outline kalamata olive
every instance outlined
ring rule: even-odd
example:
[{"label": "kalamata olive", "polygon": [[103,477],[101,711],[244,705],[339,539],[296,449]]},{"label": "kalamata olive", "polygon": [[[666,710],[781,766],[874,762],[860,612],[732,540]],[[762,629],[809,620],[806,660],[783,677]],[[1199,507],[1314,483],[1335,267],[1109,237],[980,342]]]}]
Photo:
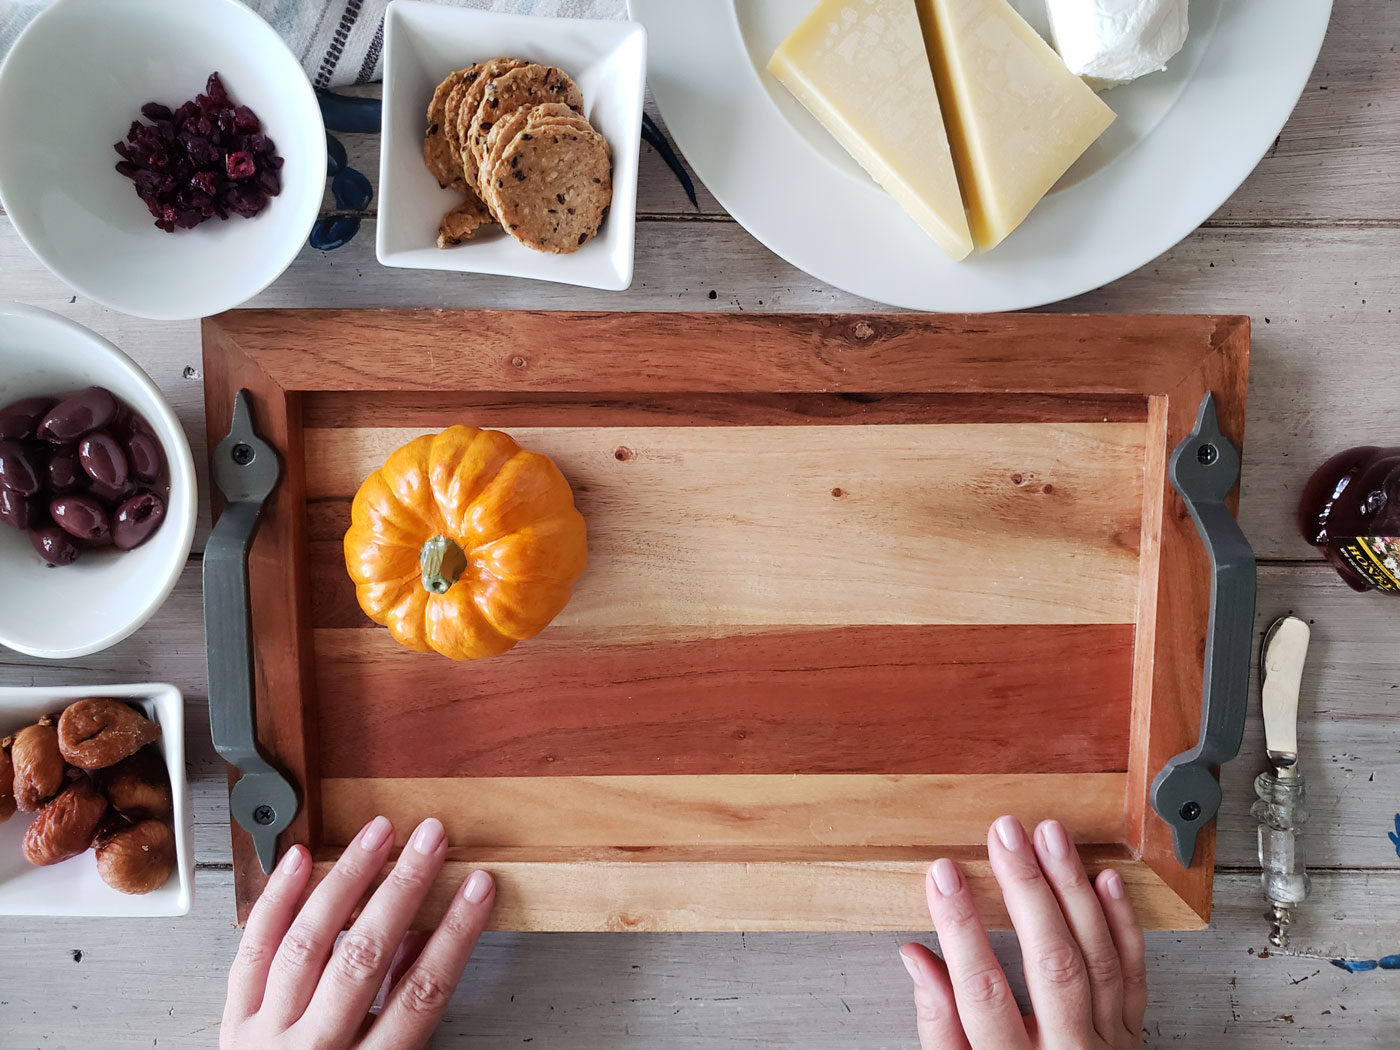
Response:
[{"label": "kalamata olive", "polygon": [[62,494],[84,485],[88,479],[80,463],[77,446],[65,445],[55,448],[50,458],[48,466],[48,486],[54,495]]},{"label": "kalamata olive", "polygon": [[144,481],[154,481],[159,475],[163,467],[163,455],[158,441],[148,433],[137,431],[132,433],[126,444],[131,473],[135,477]]},{"label": "kalamata olive", "polygon": [[28,536],[34,548],[50,566],[72,564],[80,555],[81,551],[74,539],[58,526],[51,525],[44,528],[31,531]]},{"label": "kalamata olive", "polygon": [[56,498],[50,504],[49,510],[56,524],[72,536],[98,544],[108,541],[111,535],[111,526],[108,513],[93,497],[82,495],[69,495]]},{"label": "kalamata olive", "polygon": [[39,437],[54,443],[64,444],[73,442],[91,431],[105,428],[115,419],[118,409],[117,403],[110,392],[100,387],[93,387],[68,397],[52,408],[40,423],[37,432]]},{"label": "kalamata olive", "polygon": [[113,516],[112,537],[114,545],[121,550],[130,550],[146,542],[163,521],[166,509],[164,502],[153,493],[143,492],[122,503]]},{"label": "kalamata olive", "polygon": [[40,475],[33,451],[18,441],[0,441],[0,487],[7,488],[25,495],[33,495],[40,490]]},{"label": "kalamata olive", "polygon": [[55,404],[54,400],[49,398],[29,398],[11,404],[0,410],[0,441],[11,440],[21,440],[33,438],[39,422]]},{"label": "kalamata olive", "polygon": [[81,465],[88,476],[96,482],[114,488],[120,488],[126,484],[129,473],[129,465],[125,451],[119,443],[107,433],[99,430],[86,435],[80,440],[78,448]]},{"label": "kalamata olive", "polygon": [[33,498],[10,489],[0,488],[0,521],[16,529],[27,531],[35,524],[36,514],[36,506]]}]

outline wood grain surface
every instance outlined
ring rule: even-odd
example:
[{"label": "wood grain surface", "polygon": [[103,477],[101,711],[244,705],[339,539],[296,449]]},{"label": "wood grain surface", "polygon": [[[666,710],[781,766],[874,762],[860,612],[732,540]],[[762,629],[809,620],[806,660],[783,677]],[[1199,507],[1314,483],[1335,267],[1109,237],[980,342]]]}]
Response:
[{"label": "wood grain surface", "polygon": [[706,639],[651,633],[616,643],[600,633],[552,630],[500,657],[461,665],[402,649],[380,628],[315,631],[321,771],[325,777],[552,776],[745,773],[965,773],[1122,771],[1126,770],[1133,627],[1019,626],[863,627],[756,633],[724,631]]},{"label": "wood grain surface", "polygon": [[[569,480],[588,526],[589,567],[557,622],[562,625],[796,624],[1061,623],[1132,623],[1136,598],[1144,447],[1143,427],[1132,423],[995,424],[942,425],[630,427],[514,427],[508,432],[524,447],[549,455]],[[349,503],[361,482],[421,429],[307,429],[305,434],[307,498],[315,507],[312,539],[336,542],[349,526]],[[333,586],[339,580],[328,571],[318,578]]]},{"label": "wood grain surface", "polygon": [[237,343],[279,387],[292,391],[459,391],[564,394],[920,394],[1071,395],[1078,399],[1167,393],[1238,328],[1242,318],[1230,316],[1101,314],[1066,317],[1042,314],[734,314],[511,310],[438,311],[353,309],[278,311],[237,310],[205,321],[203,327]]},{"label": "wood grain surface", "polygon": [[765,846],[981,845],[991,822],[1005,812],[1015,813],[1028,827],[1054,816],[1062,821],[1078,841],[1094,843],[1123,841],[1125,773],[1081,773],[1073,774],[794,776],[745,775],[474,778],[332,779],[322,780],[323,842],[327,845],[347,845],[364,825],[363,813],[387,815],[398,830],[398,845],[403,846],[411,829],[430,814],[441,819],[455,847],[668,846],[741,844]]},{"label": "wood grain surface", "polygon": [[[489,868],[499,885],[490,928],[508,930],[651,932],[672,931],[852,931],[903,930],[928,927],[925,887],[928,850],[891,847],[719,852],[709,847],[695,850],[559,850],[551,857],[532,850],[523,857],[509,850],[453,850],[414,920],[416,928],[436,925],[463,881],[476,868]],[[1200,916],[1167,886],[1148,864],[1130,858],[1123,849],[1086,847],[1080,851],[1090,878],[1109,865],[1120,872],[1139,922],[1149,929],[1196,930],[1206,925]],[[954,847],[940,852],[958,861],[988,928],[1006,929],[1010,922],[984,850]],[[333,862],[323,856],[313,866],[313,885],[326,876]]]}]

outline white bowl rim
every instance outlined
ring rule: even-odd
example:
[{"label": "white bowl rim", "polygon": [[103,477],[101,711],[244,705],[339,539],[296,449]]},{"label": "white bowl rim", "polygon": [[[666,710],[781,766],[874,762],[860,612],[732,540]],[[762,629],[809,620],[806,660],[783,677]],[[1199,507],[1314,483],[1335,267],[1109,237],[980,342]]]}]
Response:
[{"label": "white bowl rim", "polygon": [[[172,491],[178,476],[187,495],[177,514],[169,507],[165,527],[170,527],[178,517],[181,531],[176,546],[184,555],[170,576],[125,625],[95,640],[68,647],[52,648],[28,645],[9,639],[0,639],[0,644],[24,655],[48,659],[69,659],[93,654],[124,640],[145,624],[170,596],[188,563],[197,516],[197,482],[191,449],[183,427],[164,395],[138,363],[114,344],[87,327],[51,311],[17,302],[0,300],[0,317],[21,316],[60,326],[95,345],[123,368],[150,399],[150,412],[157,417],[166,431],[180,437],[174,448],[162,437],[162,446],[171,471]],[[144,417],[147,406],[140,406]]]},{"label": "white bowl rim", "polygon": [[[45,268],[79,294],[98,304],[129,315],[155,320],[193,320],[236,308],[264,290],[281,277],[300,254],[319,216],[324,190],[308,210],[312,213],[300,241],[289,242],[292,247],[287,257],[268,278],[262,287],[248,296],[204,313],[193,314],[177,309],[133,312],[128,306],[97,293],[83,283],[76,282],[54,263],[50,255],[40,250],[14,218],[16,210],[6,201],[3,186],[0,186],[0,205],[20,239]],[[8,53],[0,58],[0,91],[4,88],[5,75],[13,55],[19,52],[25,39],[55,11],[86,0],[51,0],[15,38]],[[304,147],[313,152],[308,161],[313,170],[325,171],[327,167],[326,133],[315,90],[303,72],[301,84],[311,97],[312,109],[320,126],[320,134],[311,136],[312,141]],[[206,3],[220,4],[239,9],[262,26],[266,33],[299,70],[302,66],[287,44],[265,19],[239,0],[202,0]]]}]

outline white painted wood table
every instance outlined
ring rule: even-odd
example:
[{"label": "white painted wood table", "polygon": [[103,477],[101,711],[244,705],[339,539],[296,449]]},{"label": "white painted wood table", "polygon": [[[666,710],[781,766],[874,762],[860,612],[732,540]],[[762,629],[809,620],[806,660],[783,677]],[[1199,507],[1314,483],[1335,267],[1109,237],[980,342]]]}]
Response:
[{"label": "white painted wood table", "polygon": [[[1400,1047],[1400,971],[1349,973],[1330,964],[1333,958],[1369,959],[1400,952],[1400,856],[1388,837],[1400,810],[1400,601],[1353,595],[1295,534],[1291,512],[1306,475],[1334,450],[1360,443],[1400,444],[1400,177],[1400,4],[1392,0],[1342,0],[1310,83],[1292,119],[1257,171],[1212,219],[1172,251],[1114,284],[1053,308],[1078,311],[1243,313],[1253,316],[1254,331],[1241,518],[1261,560],[1258,628],[1291,609],[1315,624],[1300,730],[1314,813],[1305,848],[1315,880],[1288,953],[1266,953],[1249,783],[1264,761],[1256,704],[1242,756],[1225,770],[1213,926],[1202,934],[1149,936],[1148,1047]],[[607,1048],[916,1047],[909,990],[893,934],[598,935],[486,935],[433,1047]],[[169,680],[186,692],[198,869],[195,911],[180,921],[0,920],[0,1048],[215,1047],[227,965],[235,948],[225,770],[208,742],[198,552],[209,524],[206,500],[194,556],[173,598],[137,636],[100,655],[60,665],[0,654],[0,682],[9,685]],[[796,271],[754,241],[703,190],[697,211],[649,148],[641,174],[636,281],[621,295],[513,280],[383,269],[373,259],[373,212],[352,244],[330,254],[305,249],[289,271],[252,305],[273,307],[502,307],[728,311],[881,310]],[[0,295],[61,312],[112,339],[143,364],[175,405],[203,464],[204,434],[198,325],[141,321],[86,303],[38,265],[0,215]],[[377,139],[343,135],[354,167],[377,171]],[[1002,934],[1003,956],[1015,971],[1014,944]]]}]

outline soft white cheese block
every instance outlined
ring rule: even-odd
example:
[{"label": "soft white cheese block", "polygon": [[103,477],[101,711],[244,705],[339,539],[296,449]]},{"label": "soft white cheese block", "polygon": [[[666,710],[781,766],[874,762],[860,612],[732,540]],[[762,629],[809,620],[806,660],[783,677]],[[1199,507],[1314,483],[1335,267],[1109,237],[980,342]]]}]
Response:
[{"label": "soft white cheese block", "polygon": [[1181,50],[1188,32],[1188,0],[1045,0],[1055,46],[1068,68],[1100,90],[1164,69],[1168,61]]}]

